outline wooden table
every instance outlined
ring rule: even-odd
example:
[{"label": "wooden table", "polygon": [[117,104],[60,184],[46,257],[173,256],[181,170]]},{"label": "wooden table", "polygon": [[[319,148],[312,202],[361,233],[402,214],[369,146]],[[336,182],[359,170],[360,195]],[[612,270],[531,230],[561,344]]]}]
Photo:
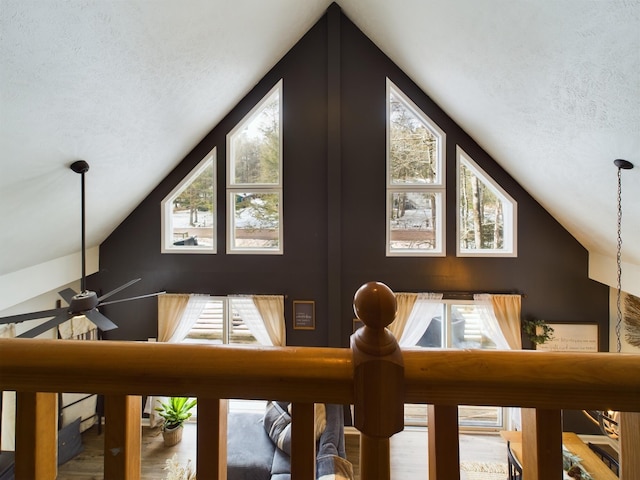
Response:
[{"label": "wooden table", "polygon": [[[567,432],[563,432],[562,437],[562,442],[565,448],[582,459],[580,463],[585,470],[592,476],[594,480],[618,480],[618,478],[614,473],[575,433]],[[500,431],[501,437],[510,442],[512,451],[517,459],[522,465],[522,432],[518,431]],[[523,471],[527,466],[523,465]]]}]

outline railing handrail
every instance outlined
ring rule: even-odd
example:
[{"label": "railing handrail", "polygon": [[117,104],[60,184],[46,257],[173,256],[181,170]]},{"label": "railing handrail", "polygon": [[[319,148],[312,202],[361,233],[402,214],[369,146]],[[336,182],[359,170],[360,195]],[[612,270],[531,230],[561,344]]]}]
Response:
[{"label": "railing handrail", "polygon": [[[299,402],[353,403],[353,369],[352,350],[344,348],[297,347],[239,347],[117,341],[85,342],[58,340],[0,339],[0,389],[30,392],[80,392],[116,395],[184,395],[208,398],[277,399]],[[574,353],[515,351],[409,349],[403,351],[405,403],[496,405],[567,409],[612,409],[624,411],[640,411],[640,355],[607,353]]]}]

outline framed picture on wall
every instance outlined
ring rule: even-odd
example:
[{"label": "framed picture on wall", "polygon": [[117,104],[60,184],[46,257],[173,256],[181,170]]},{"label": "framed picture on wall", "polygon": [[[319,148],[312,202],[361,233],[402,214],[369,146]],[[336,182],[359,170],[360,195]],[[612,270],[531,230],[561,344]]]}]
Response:
[{"label": "framed picture on wall", "polygon": [[537,344],[536,350],[549,351],[586,352],[598,352],[598,342],[599,334],[598,325],[594,323],[583,324],[573,323],[553,323],[549,322],[548,325],[553,328],[552,338],[548,340],[543,344]]},{"label": "framed picture on wall", "polygon": [[315,301],[293,301],[293,328],[303,330],[315,330]]}]

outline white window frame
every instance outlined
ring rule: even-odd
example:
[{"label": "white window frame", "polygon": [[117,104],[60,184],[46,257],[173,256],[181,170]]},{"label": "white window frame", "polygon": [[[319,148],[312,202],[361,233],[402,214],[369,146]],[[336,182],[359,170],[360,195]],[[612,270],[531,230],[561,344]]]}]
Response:
[{"label": "white window frame", "polygon": [[[456,255],[459,257],[517,257],[517,231],[518,227],[517,218],[517,202],[488,174],[458,145],[456,147],[456,210],[457,214],[456,223]],[[460,213],[461,209],[460,200],[460,169],[463,162],[467,168],[471,170],[473,174],[481,178],[483,182],[491,188],[493,192],[503,203],[503,219],[504,223],[503,238],[503,248],[499,249],[462,249],[460,240],[461,230],[461,224]]]},{"label": "white window frame", "polygon": [[[446,256],[446,164],[445,160],[446,144],[446,133],[429,117],[403,92],[387,77],[386,82],[386,212],[386,256],[393,257],[441,257]],[[391,174],[390,107],[390,96],[392,92],[404,102],[408,109],[419,118],[437,139],[436,166],[436,181],[431,184],[393,184],[391,180]],[[391,248],[391,212],[393,195],[398,193],[412,193],[435,194],[436,203],[435,248],[429,250],[421,249],[411,249]]]},{"label": "white window frame", "polygon": [[[476,301],[463,299],[442,299],[437,302],[441,304],[441,347],[434,347],[444,349],[453,349],[452,312],[452,307],[459,305],[473,305],[477,303]],[[508,423],[509,415],[509,407],[498,406],[494,407],[498,409],[498,422],[495,424],[490,424],[479,422],[467,421],[465,422],[460,420],[460,407],[475,407],[472,405],[458,405],[458,423],[460,431],[469,432],[486,432],[503,430]],[[412,426],[426,426],[426,423],[420,422],[405,421],[405,425]],[[415,348],[431,348],[429,347],[412,347]],[[495,408],[492,406],[488,406],[485,408]]]},{"label": "white window frame", "polygon": [[[269,254],[280,255],[284,254],[283,211],[283,107],[283,81],[281,78],[276,84],[226,136],[227,162],[227,239],[226,254]],[[262,110],[264,106],[271,98],[275,92],[278,92],[280,101],[279,116],[279,135],[280,143],[278,164],[278,183],[274,184],[242,183],[235,183],[235,169],[233,139],[236,134],[244,128],[245,124],[252,121]],[[279,225],[278,230],[278,248],[254,247],[235,247],[235,195],[239,193],[277,194],[279,199],[278,204]]]},{"label": "white window frame", "polygon": [[[188,175],[184,177],[181,181],[161,202],[161,253],[196,254],[213,254],[217,253],[217,233],[216,174],[216,167],[217,151],[215,146],[198,164]],[[211,227],[212,231],[212,247],[198,245],[188,246],[183,246],[173,245],[174,241],[173,239],[172,206],[173,200],[178,196],[191,184],[192,180],[201,174],[211,164],[213,168],[213,202],[212,223]]]}]

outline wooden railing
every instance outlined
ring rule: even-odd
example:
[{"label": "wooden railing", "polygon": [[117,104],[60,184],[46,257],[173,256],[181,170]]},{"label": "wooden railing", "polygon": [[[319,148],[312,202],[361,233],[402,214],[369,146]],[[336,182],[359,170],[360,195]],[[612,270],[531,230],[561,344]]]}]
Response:
[{"label": "wooden railing", "polygon": [[366,325],[352,336],[351,349],[294,347],[264,348],[125,342],[85,342],[21,339],[0,339],[0,389],[17,391],[16,432],[16,479],[56,479],[56,392],[84,392],[105,394],[105,438],[104,473],[106,479],[140,479],[141,395],[198,396],[198,425],[198,450],[208,454],[197,456],[198,479],[226,479],[226,398],[287,400],[293,402],[292,479],[314,479],[313,402],[353,404],[355,425],[361,433],[360,471],[362,480],[390,479],[389,437],[403,429],[403,403],[428,403],[429,467],[423,478],[442,480],[459,479],[457,405],[521,406],[523,410],[523,450],[526,480],[561,479],[561,409],[613,409],[625,412],[621,438],[621,479],[640,479],[640,355],[551,353],[530,351],[470,351],[435,350],[401,351],[386,327],[394,318],[396,305],[392,292],[382,284],[369,283],[357,291],[354,304],[358,316]]}]

